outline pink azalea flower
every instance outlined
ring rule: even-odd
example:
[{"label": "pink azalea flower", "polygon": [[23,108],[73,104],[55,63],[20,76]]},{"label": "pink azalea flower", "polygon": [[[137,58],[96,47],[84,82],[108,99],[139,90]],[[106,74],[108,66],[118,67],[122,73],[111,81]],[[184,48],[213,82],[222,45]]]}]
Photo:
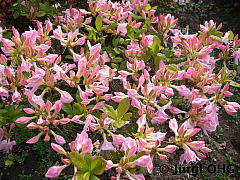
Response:
[{"label": "pink azalea flower", "polygon": [[134,174],[126,173],[129,179],[132,180],[145,180],[145,178],[143,174],[137,174],[139,175]]},{"label": "pink azalea flower", "polygon": [[188,163],[190,163],[188,162],[199,160],[199,159],[196,155],[187,145],[183,144],[183,147],[185,151],[185,153],[181,155],[180,160],[180,164],[183,164],[185,160],[187,164]]},{"label": "pink azalea flower", "polygon": [[117,33],[124,37],[125,37],[125,36],[127,32],[127,28],[126,30],[127,24],[128,23],[119,23],[117,29]]},{"label": "pink azalea flower", "polygon": [[178,86],[170,85],[177,90],[181,96],[189,96],[191,91],[184,85]]},{"label": "pink azalea flower", "polygon": [[198,107],[201,107],[209,101],[208,99],[200,98],[195,98],[192,102],[192,104]]},{"label": "pink azalea flower", "polygon": [[129,152],[127,156],[127,157],[131,157],[137,150],[137,145],[135,140],[129,137],[128,136],[122,144],[122,148],[121,148],[126,154],[126,152],[129,148]]},{"label": "pink azalea flower", "polygon": [[77,138],[75,140],[75,147],[78,153],[80,150],[84,153],[91,153],[93,149],[92,141],[89,137],[88,139],[88,134],[84,131],[83,130],[81,134],[77,134]]},{"label": "pink azalea flower", "polygon": [[3,140],[2,142],[0,137],[0,150],[3,150],[5,154],[6,153],[9,153],[12,149],[15,144],[16,146],[16,142],[14,141],[10,141],[10,139],[6,140],[8,139]]},{"label": "pink azalea flower", "polygon": [[144,126],[146,123],[146,114],[143,115],[138,119],[136,123],[138,124],[138,131],[139,133],[141,129],[145,127]]},{"label": "pink azalea flower", "polygon": [[5,96],[5,98],[8,94],[8,91],[2,87],[0,87],[0,96]]},{"label": "pink azalea flower", "polygon": [[21,100],[21,94],[19,92],[15,91],[13,94],[12,99],[13,102],[16,102]]},{"label": "pink azalea flower", "polygon": [[55,89],[59,92],[61,96],[60,100],[64,103],[71,103],[73,100],[74,102],[74,100],[71,95],[67,92],[59,89],[55,87]]},{"label": "pink azalea flower", "polygon": [[123,135],[118,134],[120,135],[116,135],[112,133],[111,135],[113,139],[113,143],[115,146],[118,145],[122,145],[123,141],[124,143],[126,139]]},{"label": "pink azalea flower", "polygon": [[170,120],[169,123],[169,128],[174,132],[177,137],[178,133],[178,124],[175,118],[174,118]]},{"label": "pink azalea flower", "polygon": [[150,155],[146,155],[142,156],[136,160],[131,163],[130,164],[131,167],[135,167],[137,165],[141,167],[147,167],[147,166],[151,160],[151,159]]},{"label": "pink azalea flower", "polygon": [[186,144],[192,148],[190,149],[193,149],[195,151],[199,150],[203,147],[205,146],[205,142],[203,141],[193,141]]},{"label": "pink azalea flower", "polygon": [[164,148],[163,148],[165,152],[172,153],[175,151],[177,146],[173,145],[169,145],[167,146]]},{"label": "pink azalea flower", "polygon": [[105,134],[102,136],[104,137],[104,141],[101,147],[101,150],[105,151],[108,150],[112,151],[116,151],[117,150],[113,147],[112,143],[107,141]]},{"label": "pink azalea flower", "polygon": [[120,103],[121,100],[127,98],[128,96],[121,92],[115,92],[113,93],[117,96],[113,96],[111,99],[116,102],[119,103]]}]

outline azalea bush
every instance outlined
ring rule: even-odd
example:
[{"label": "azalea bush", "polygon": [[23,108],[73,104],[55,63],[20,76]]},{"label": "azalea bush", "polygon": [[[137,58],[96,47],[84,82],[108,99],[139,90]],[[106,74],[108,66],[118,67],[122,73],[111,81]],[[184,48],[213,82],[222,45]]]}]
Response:
[{"label": "azalea bush", "polygon": [[[229,67],[229,62],[234,59],[234,67],[238,65],[240,46],[238,36],[231,31],[224,33],[220,31],[221,25],[217,25],[211,20],[200,26],[200,33],[186,34],[176,27],[178,19],[169,14],[155,14],[156,7],[151,7],[147,0],[143,1],[138,0],[132,1],[112,2],[103,1],[89,2],[89,9],[71,8],[64,10],[61,15],[44,22],[36,20],[37,27],[20,34],[18,30],[12,27],[13,34],[11,38],[1,37],[2,47],[0,67],[0,82],[1,110],[12,109],[20,110],[14,118],[9,118],[1,121],[0,138],[0,148],[5,152],[9,152],[15,144],[14,137],[10,132],[13,128],[27,128],[35,132],[35,136],[30,139],[25,143],[33,144],[39,141],[51,142],[51,148],[58,153],[63,164],[59,166],[53,166],[44,174],[48,178],[57,178],[63,169],[71,165],[74,169],[73,179],[96,179],[104,172],[113,169],[116,174],[112,179],[144,179],[144,168],[149,174],[154,170],[153,158],[158,156],[162,162],[168,158],[168,154],[177,151],[181,152],[179,164],[188,163],[201,160],[212,150],[208,148],[203,139],[197,139],[196,134],[201,131],[207,136],[209,132],[214,132],[219,124],[218,115],[218,110],[223,107],[229,115],[236,113],[240,106],[237,102],[231,102],[227,99],[233,95],[229,90],[240,85],[233,81]],[[173,140],[169,143],[166,139],[173,135]],[[121,88],[113,88],[116,83]]]}]

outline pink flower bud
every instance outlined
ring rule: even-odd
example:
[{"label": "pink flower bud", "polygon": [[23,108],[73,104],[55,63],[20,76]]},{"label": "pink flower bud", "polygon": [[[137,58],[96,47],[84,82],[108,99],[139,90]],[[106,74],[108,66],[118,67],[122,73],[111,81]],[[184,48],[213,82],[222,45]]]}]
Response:
[{"label": "pink flower bud", "polygon": [[36,136],[32,137],[31,139],[26,142],[26,143],[31,144],[33,144],[37,142],[42,135],[44,133],[42,132],[40,133]]},{"label": "pink flower bud", "polygon": [[192,149],[196,151],[202,148],[205,144],[205,142],[203,141],[191,141],[193,142],[189,142],[188,144]]},{"label": "pink flower bud", "polygon": [[46,111],[49,112],[50,112],[50,111],[52,107],[52,104],[48,99],[45,105]]},{"label": "pink flower bud", "polygon": [[168,96],[173,96],[174,94],[173,89],[168,87],[166,87],[165,94]]},{"label": "pink flower bud", "polygon": [[103,100],[109,101],[111,99],[112,95],[113,94],[105,94],[103,98],[105,99]]},{"label": "pink flower bud", "polygon": [[128,94],[130,98],[139,98],[140,96],[137,92],[137,90],[133,89],[128,89]]},{"label": "pink flower bud", "polygon": [[1,54],[1,61],[3,64],[7,64],[7,59],[5,55]]},{"label": "pink flower bud", "polygon": [[176,150],[176,146],[174,145],[170,145],[166,146],[165,148],[163,148],[165,152],[172,153]]},{"label": "pink flower bud", "polygon": [[28,123],[29,121],[36,118],[36,116],[32,116],[34,117],[22,117],[18,118],[15,122],[17,123],[24,124]]},{"label": "pink flower bud", "polygon": [[55,109],[55,112],[53,113],[58,114],[56,113],[60,112],[61,109],[63,105],[61,101],[59,99],[58,102],[57,100],[52,108]]},{"label": "pink flower bud", "polygon": [[30,108],[23,108],[24,112],[28,114],[34,114],[35,112],[36,111]]},{"label": "pink flower bud", "polygon": [[61,161],[66,165],[70,165],[70,163],[71,163],[69,159],[65,159],[61,158]]},{"label": "pink flower bud", "polygon": [[167,160],[167,156],[162,154],[158,154],[160,159],[163,160]]},{"label": "pink flower bud", "polygon": [[114,166],[113,162],[110,160],[108,160],[105,168],[106,171],[110,169]]},{"label": "pink flower bud", "polygon": [[59,92],[61,96],[60,100],[64,103],[70,103],[74,100],[70,94],[68,92],[64,91],[61,90],[55,87],[55,89]]},{"label": "pink flower bud", "polygon": [[206,147],[202,147],[201,150],[202,152],[207,153],[212,152],[212,150]]},{"label": "pink flower bud", "polygon": [[62,170],[66,167],[68,166],[66,165],[62,165],[64,166],[53,166],[49,169],[48,170],[46,174],[45,173],[45,177],[50,178],[57,178],[60,174]]},{"label": "pink flower bud", "polygon": [[13,123],[11,123],[9,131],[11,131],[15,126],[15,124]]},{"label": "pink flower bud", "polygon": [[35,129],[39,127],[35,122],[31,122],[31,123],[27,125],[27,128],[30,129]]},{"label": "pink flower bud", "polygon": [[47,134],[49,133],[47,133],[44,139],[44,142],[46,142],[50,141],[50,136]]},{"label": "pink flower bud", "polygon": [[59,145],[54,143],[51,143],[51,145],[52,149],[61,154],[62,154],[66,155],[66,151]]},{"label": "pink flower bud", "polygon": [[138,124],[138,132],[140,132],[140,128],[141,130],[142,126],[143,128],[146,123],[146,114],[143,115],[138,119],[136,123]]},{"label": "pink flower bud", "polygon": [[55,134],[51,129],[51,133],[52,133],[54,137],[56,142],[61,145],[66,143],[64,138],[62,136]]}]

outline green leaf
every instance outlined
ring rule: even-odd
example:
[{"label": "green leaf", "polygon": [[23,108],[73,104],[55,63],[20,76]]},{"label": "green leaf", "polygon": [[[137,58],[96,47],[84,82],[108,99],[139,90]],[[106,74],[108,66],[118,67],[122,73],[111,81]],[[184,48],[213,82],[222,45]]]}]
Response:
[{"label": "green leaf", "polygon": [[96,29],[94,27],[87,25],[85,25],[85,29],[90,32],[92,31],[96,33],[97,33]]},{"label": "green leaf", "polygon": [[231,41],[233,40],[234,36],[233,32],[231,31],[229,31],[230,33],[228,37],[228,40]]},{"label": "green leaf", "polygon": [[78,170],[82,173],[84,173],[88,171],[89,170],[88,165],[82,156],[76,152],[70,152],[70,156],[72,163],[73,161],[74,166],[76,166]]},{"label": "green leaf", "polygon": [[133,28],[132,27],[128,27],[127,25],[127,36],[132,39],[135,39],[135,33]]},{"label": "green leaf", "polygon": [[158,37],[156,35],[155,37],[154,35],[152,48],[153,54],[157,55],[157,53],[158,53],[160,49],[160,45],[159,41],[160,41]]},{"label": "green leaf", "polygon": [[180,70],[177,65],[173,64],[169,64],[171,65],[167,65],[165,66],[166,70],[174,74],[176,71],[180,71]]},{"label": "green leaf", "polygon": [[123,120],[125,122],[129,120],[132,115],[132,113],[127,113],[120,119]]},{"label": "green leaf", "polygon": [[[165,55],[163,56],[154,55],[153,57],[154,59],[155,67],[156,69],[154,70],[158,70],[160,65],[160,61],[164,58],[163,57],[167,58],[166,57]],[[159,52],[158,54],[160,54]]]},{"label": "green leaf", "polygon": [[13,160],[14,158],[15,157],[11,154],[8,155],[9,160]]},{"label": "green leaf", "polygon": [[117,120],[113,123],[113,127],[116,128],[122,128],[120,127],[124,126],[125,122],[126,121],[124,121],[120,119],[121,120]]},{"label": "green leaf", "polygon": [[97,157],[94,159],[93,160],[91,164],[91,169],[90,169],[92,173],[97,174],[95,175],[99,175],[103,173],[107,163],[102,157]]},{"label": "green leaf", "polygon": [[91,175],[90,180],[101,180],[99,178],[94,175]]},{"label": "green leaf", "polygon": [[83,112],[83,110],[82,106],[78,103],[74,103],[73,106],[73,114],[76,115],[81,115]]},{"label": "green leaf", "polygon": [[72,108],[71,104],[69,103],[64,103],[62,107],[63,111],[67,113],[68,114],[73,115],[74,114]]},{"label": "green leaf", "polygon": [[132,16],[132,18],[138,21],[145,19],[141,16],[139,16],[131,12],[130,13]]},{"label": "green leaf", "polygon": [[18,18],[20,14],[19,11],[15,11],[13,15],[13,18],[16,19]]},{"label": "green leaf", "polygon": [[138,29],[138,32],[136,32],[137,34],[137,36],[143,35],[142,34],[147,32],[147,28],[141,28],[143,29]]},{"label": "green leaf", "polygon": [[92,156],[88,153],[86,155],[85,153],[84,159],[86,163],[88,166],[89,170],[91,170],[91,165],[93,160]]},{"label": "green leaf", "polygon": [[230,81],[230,85],[236,87],[240,88],[240,84],[236,82],[232,81]]},{"label": "green leaf", "polygon": [[225,81],[226,75],[226,67],[224,65],[221,72],[221,82],[223,83]]},{"label": "green leaf", "polygon": [[6,166],[11,166],[13,163],[14,162],[10,160],[6,160],[5,163]]},{"label": "green leaf", "polygon": [[37,17],[42,17],[46,15],[46,12],[42,11],[40,11],[37,13]]},{"label": "green leaf", "polygon": [[91,173],[90,172],[86,172],[83,176],[83,180],[89,180],[91,175]]},{"label": "green leaf", "polygon": [[118,69],[118,65],[114,63],[111,63],[111,67],[114,68]]},{"label": "green leaf", "polygon": [[83,101],[82,100],[80,97],[79,89],[76,94],[76,99],[79,104]]},{"label": "green leaf", "polygon": [[149,4],[147,4],[145,8],[145,10],[147,13],[150,9],[151,11],[151,5]]},{"label": "green leaf", "polygon": [[113,63],[118,63],[123,62],[123,58],[119,57],[116,57],[111,60]]},{"label": "green leaf", "polygon": [[112,23],[109,27],[109,29],[113,29],[119,24],[115,23],[113,25]]},{"label": "green leaf", "polygon": [[179,104],[181,104],[183,102],[183,98],[179,98],[177,99],[173,99],[172,102],[173,105],[176,106]]},{"label": "green leaf", "polygon": [[112,41],[113,46],[116,47],[117,47],[117,46],[119,42],[119,39],[121,38],[114,38]]},{"label": "green leaf", "polygon": [[117,118],[120,119],[122,118],[124,114],[128,111],[130,103],[129,98],[124,98],[126,99],[121,100],[118,106],[117,111]]},{"label": "green leaf", "polygon": [[84,174],[85,173],[82,173],[79,171],[75,173],[74,178],[76,180],[83,180]]},{"label": "green leaf", "polygon": [[95,24],[97,30],[100,31],[102,26],[102,18],[99,14],[96,19]]},{"label": "green leaf", "polygon": [[221,43],[223,43],[223,42],[221,38],[213,35],[211,35],[210,38]]},{"label": "green leaf", "polygon": [[116,120],[117,118],[116,112],[115,111],[113,107],[109,105],[104,105],[103,110],[110,118]]},{"label": "green leaf", "polygon": [[120,70],[126,70],[127,69],[126,62],[128,61],[123,61],[120,66]]},{"label": "green leaf", "polygon": [[68,59],[73,59],[73,56],[69,55],[66,55],[65,58]]},{"label": "green leaf", "polygon": [[120,127],[124,126],[125,122],[129,120],[132,115],[132,113],[127,113],[120,119],[116,120],[113,124],[114,127],[117,128],[122,128]]},{"label": "green leaf", "polygon": [[166,105],[169,101],[165,99],[160,99],[159,101],[162,105]]}]

